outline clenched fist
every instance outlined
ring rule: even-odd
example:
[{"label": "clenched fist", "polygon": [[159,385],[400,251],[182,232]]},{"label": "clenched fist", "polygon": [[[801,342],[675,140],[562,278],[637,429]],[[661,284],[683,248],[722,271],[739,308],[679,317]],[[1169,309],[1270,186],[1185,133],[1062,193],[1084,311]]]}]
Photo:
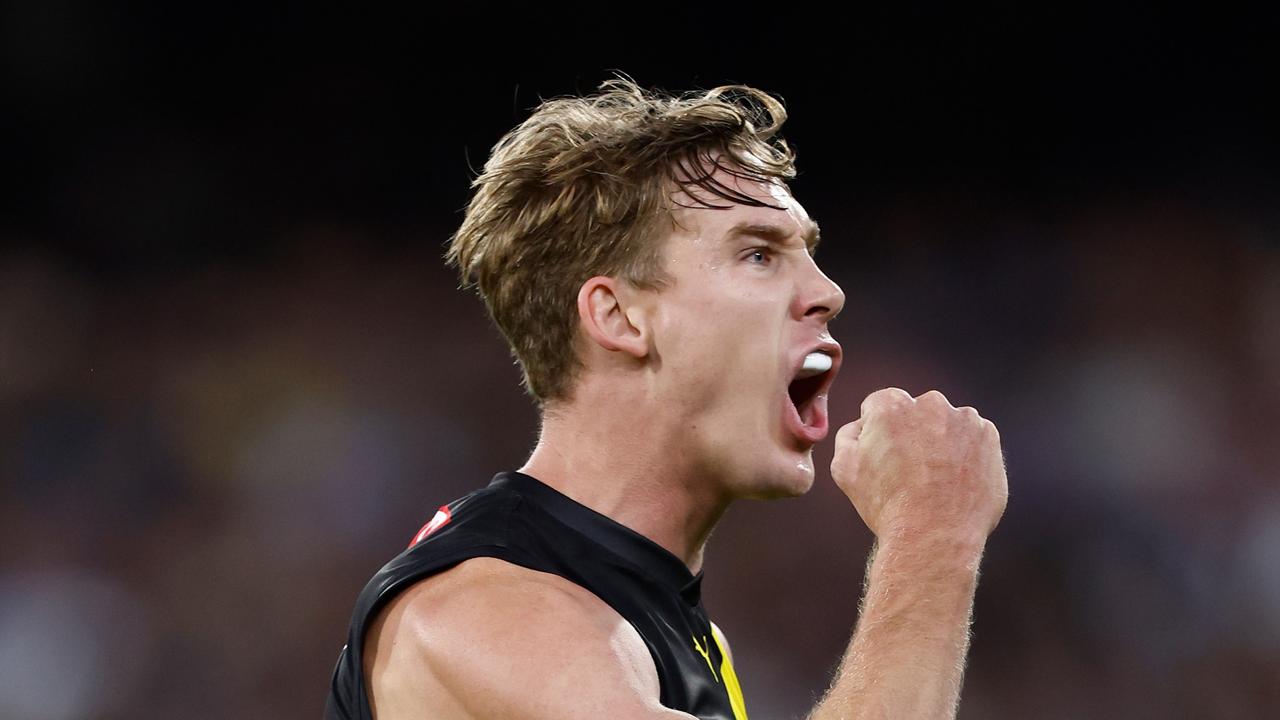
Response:
[{"label": "clenched fist", "polygon": [[837,434],[832,470],[833,479],[853,503],[865,523],[878,538],[905,533],[983,543],[998,522],[1007,502],[1007,481],[997,428],[971,407],[954,408],[940,391],[933,390],[914,398],[900,388],[886,388],[870,394],[861,405],[861,418],[842,427]]}]

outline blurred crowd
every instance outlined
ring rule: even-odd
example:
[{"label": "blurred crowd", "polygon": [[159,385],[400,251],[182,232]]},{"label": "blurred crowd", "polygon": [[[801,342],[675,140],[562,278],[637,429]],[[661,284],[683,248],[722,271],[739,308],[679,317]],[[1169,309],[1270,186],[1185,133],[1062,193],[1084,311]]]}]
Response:
[{"label": "blurred crowd", "polygon": [[[846,355],[830,404],[834,423],[853,421],[866,394],[889,385],[975,407],[1000,427],[1012,495],[983,563],[961,719],[1280,718],[1280,189],[1272,86],[1278,15],[1123,6],[986,10],[963,5],[882,4],[835,18],[791,7],[732,19],[722,5],[685,3],[669,23],[647,8],[621,21],[595,7],[494,12],[487,3],[417,4],[395,12],[289,3],[143,4],[129,9],[79,0],[0,3],[0,373],[0,720],[318,718],[359,588],[443,504],[522,464],[536,437],[537,417],[499,333],[440,260],[472,176],[493,143],[543,97],[590,91],[618,65],[642,83],[676,91],[743,81],[783,96],[792,115],[783,131],[800,154],[795,194],[824,228],[818,260],[849,298],[833,330]],[[817,448],[818,482],[804,498],[733,506],[709,544],[703,600],[731,641],[749,712],[755,719],[800,718],[825,688],[852,630],[871,536],[829,477],[830,439]]]},{"label": "blurred crowd", "polygon": [[[500,336],[439,260],[453,217],[434,227],[401,228],[390,243],[378,229],[321,219],[277,227],[269,256],[224,258],[103,275],[35,242],[0,250],[0,717],[16,719],[318,717],[355,596],[368,576],[402,548],[436,507],[521,464],[535,437],[538,421]],[[1266,718],[1280,715],[1280,229],[1262,214],[1159,200],[985,209],[931,197],[905,197],[895,204],[857,213],[818,208],[825,239],[818,260],[849,296],[834,329],[847,357],[831,403],[834,422],[853,421],[863,396],[880,387],[943,391],[955,406],[974,405],[1001,430],[1011,490],[1008,512],[989,544],[980,587],[961,718]],[[829,478],[830,441],[820,446],[816,489],[802,499],[736,505],[711,540],[704,600],[732,642],[750,713],[757,718],[800,717],[824,688],[853,626],[871,537]]]}]

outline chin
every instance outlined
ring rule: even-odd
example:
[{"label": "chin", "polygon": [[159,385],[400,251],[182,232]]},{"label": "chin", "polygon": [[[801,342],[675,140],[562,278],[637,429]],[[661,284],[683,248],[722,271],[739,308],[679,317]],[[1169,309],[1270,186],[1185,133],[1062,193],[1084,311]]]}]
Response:
[{"label": "chin", "polygon": [[755,499],[780,499],[802,496],[811,489],[815,481],[814,464],[811,449],[802,451],[789,451],[769,461],[767,471],[755,473],[753,480],[744,490],[740,497]]}]

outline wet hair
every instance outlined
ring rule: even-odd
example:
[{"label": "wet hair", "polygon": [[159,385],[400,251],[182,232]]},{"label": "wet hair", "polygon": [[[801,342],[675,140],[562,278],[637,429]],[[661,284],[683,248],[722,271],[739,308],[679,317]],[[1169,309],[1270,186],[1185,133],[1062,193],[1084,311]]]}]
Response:
[{"label": "wet hair", "polygon": [[459,271],[463,284],[475,286],[522,369],[524,386],[539,404],[568,399],[581,364],[576,345],[578,329],[577,293],[584,282],[595,275],[613,276],[642,289],[660,289],[670,281],[662,266],[664,241],[672,230],[675,207],[729,208],[734,204],[773,207],[715,179],[717,170],[747,181],[786,183],[795,177],[794,153],[778,133],[787,116],[781,100],[749,86],[731,85],[677,96],[643,88],[621,73],[587,97],[561,97],[542,102],[526,120],[498,141],[475,182],[462,224],[451,239],[445,259]]}]

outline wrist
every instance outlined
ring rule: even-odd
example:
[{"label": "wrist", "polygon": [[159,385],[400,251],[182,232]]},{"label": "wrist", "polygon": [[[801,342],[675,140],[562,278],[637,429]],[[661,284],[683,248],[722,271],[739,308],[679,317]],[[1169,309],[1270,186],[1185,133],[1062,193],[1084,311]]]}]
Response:
[{"label": "wrist", "polygon": [[923,527],[913,524],[903,523],[894,525],[883,531],[877,538],[876,556],[909,563],[922,569],[945,573],[976,574],[985,548],[986,533],[973,529],[936,527]]}]

